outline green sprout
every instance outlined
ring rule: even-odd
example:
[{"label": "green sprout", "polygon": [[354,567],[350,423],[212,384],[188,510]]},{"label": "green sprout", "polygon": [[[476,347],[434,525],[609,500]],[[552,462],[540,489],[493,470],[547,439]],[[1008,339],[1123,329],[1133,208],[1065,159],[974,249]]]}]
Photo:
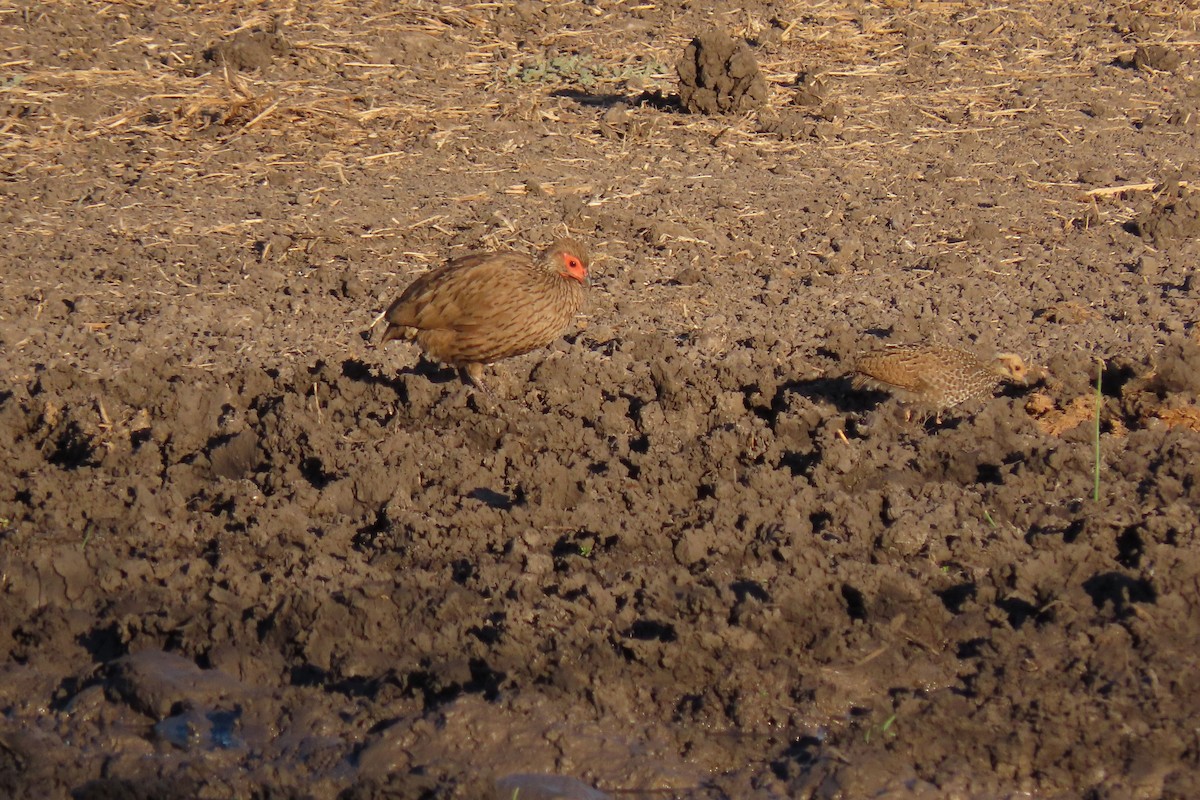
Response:
[{"label": "green sprout", "polygon": [[[867,729],[864,734],[864,742],[869,743],[874,732],[878,731],[881,736],[887,736],[889,732],[896,720],[898,715],[894,713],[878,726],[873,726]],[[894,731],[890,735],[894,737],[896,735]]]}]

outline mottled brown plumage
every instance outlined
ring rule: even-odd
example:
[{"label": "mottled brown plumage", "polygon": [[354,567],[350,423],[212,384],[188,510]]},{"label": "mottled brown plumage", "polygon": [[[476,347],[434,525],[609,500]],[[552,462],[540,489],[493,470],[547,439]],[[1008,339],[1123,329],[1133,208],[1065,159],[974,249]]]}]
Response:
[{"label": "mottled brown plumage", "polygon": [[944,346],[906,345],[892,345],[883,349],[858,355],[853,365],[855,387],[888,391],[902,401],[933,407],[940,416],[943,411],[979,396],[993,392],[1002,382],[1024,382],[1026,374],[1025,364],[1019,356],[1009,353],[1000,353],[990,361],[982,360],[968,352]]},{"label": "mottled brown plumage", "polygon": [[551,245],[538,261],[514,252],[480,253],[461,256],[417,278],[389,308],[384,316],[388,323],[381,344],[393,339],[413,339],[431,359],[459,367],[472,384],[487,392],[482,380],[483,366],[548,345],[561,335],[582,307],[589,260],[586,250],[575,239],[563,238]]}]

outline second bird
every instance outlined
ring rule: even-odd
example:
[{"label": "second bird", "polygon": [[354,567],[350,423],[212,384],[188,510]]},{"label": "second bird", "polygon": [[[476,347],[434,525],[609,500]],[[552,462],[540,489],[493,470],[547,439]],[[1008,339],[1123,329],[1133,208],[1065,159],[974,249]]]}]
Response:
[{"label": "second bird", "polygon": [[882,349],[861,354],[855,360],[852,367],[856,387],[890,392],[902,401],[932,407],[940,420],[943,411],[992,391],[1003,382],[1024,383],[1027,369],[1021,357],[1010,353],[999,353],[993,360],[985,361],[968,352],[954,348],[934,345],[889,345]]},{"label": "second bird", "polygon": [[384,316],[388,324],[380,344],[395,339],[414,339],[428,357],[460,369],[471,383],[490,395],[482,380],[483,367],[501,359],[520,355],[549,344],[562,334],[583,306],[589,263],[587,251],[575,239],[563,238],[553,243],[537,261],[516,252],[477,253],[461,256],[417,278],[389,308]]}]

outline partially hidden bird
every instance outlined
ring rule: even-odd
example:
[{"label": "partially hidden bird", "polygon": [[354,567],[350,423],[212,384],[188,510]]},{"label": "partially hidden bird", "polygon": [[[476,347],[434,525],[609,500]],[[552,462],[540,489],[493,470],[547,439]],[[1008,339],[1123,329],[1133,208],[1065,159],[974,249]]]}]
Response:
[{"label": "partially hidden bird", "polygon": [[584,286],[588,283],[589,257],[583,245],[571,237],[556,240],[536,261],[524,254],[508,251],[466,254],[426,273],[414,280],[384,314],[387,324],[380,344],[396,339],[415,340],[427,357],[458,368],[465,379],[492,398],[491,390],[483,383],[483,366],[549,345],[564,332],[584,305]]},{"label": "partially hidden bird", "polygon": [[979,396],[992,393],[1003,383],[1025,383],[1028,369],[1020,356],[1012,353],[998,353],[992,360],[983,360],[969,352],[948,346],[897,344],[857,355],[852,365],[854,387],[889,392],[903,402],[930,407],[936,411],[939,423],[943,412]]}]

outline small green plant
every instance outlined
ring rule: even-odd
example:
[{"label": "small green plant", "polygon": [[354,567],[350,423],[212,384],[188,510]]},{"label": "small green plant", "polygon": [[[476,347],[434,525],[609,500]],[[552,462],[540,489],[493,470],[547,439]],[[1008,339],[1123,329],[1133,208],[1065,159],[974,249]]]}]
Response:
[{"label": "small green plant", "polygon": [[984,517],[992,529],[996,529],[997,525],[987,509],[984,509],[983,514]]},{"label": "small green plant", "polygon": [[557,56],[550,59],[539,59],[523,65],[513,65],[507,72],[507,78],[523,83],[555,83],[560,82],[577,83],[586,87],[594,85],[597,80],[596,68],[589,56]]},{"label": "small green plant", "polygon": [[896,737],[896,732],[891,730],[897,718],[898,714],[894,713],[879,725],[872,726],[865,731],[864,736],[864,742],[869,743],[873,735],[877,732],[880,736],[887,737],[887,736]]},{"label": "small green plant", "polygon": [[585,558],[590,558],[594,549],[594,540],[589,539],[579,544],[579,554]]}]

